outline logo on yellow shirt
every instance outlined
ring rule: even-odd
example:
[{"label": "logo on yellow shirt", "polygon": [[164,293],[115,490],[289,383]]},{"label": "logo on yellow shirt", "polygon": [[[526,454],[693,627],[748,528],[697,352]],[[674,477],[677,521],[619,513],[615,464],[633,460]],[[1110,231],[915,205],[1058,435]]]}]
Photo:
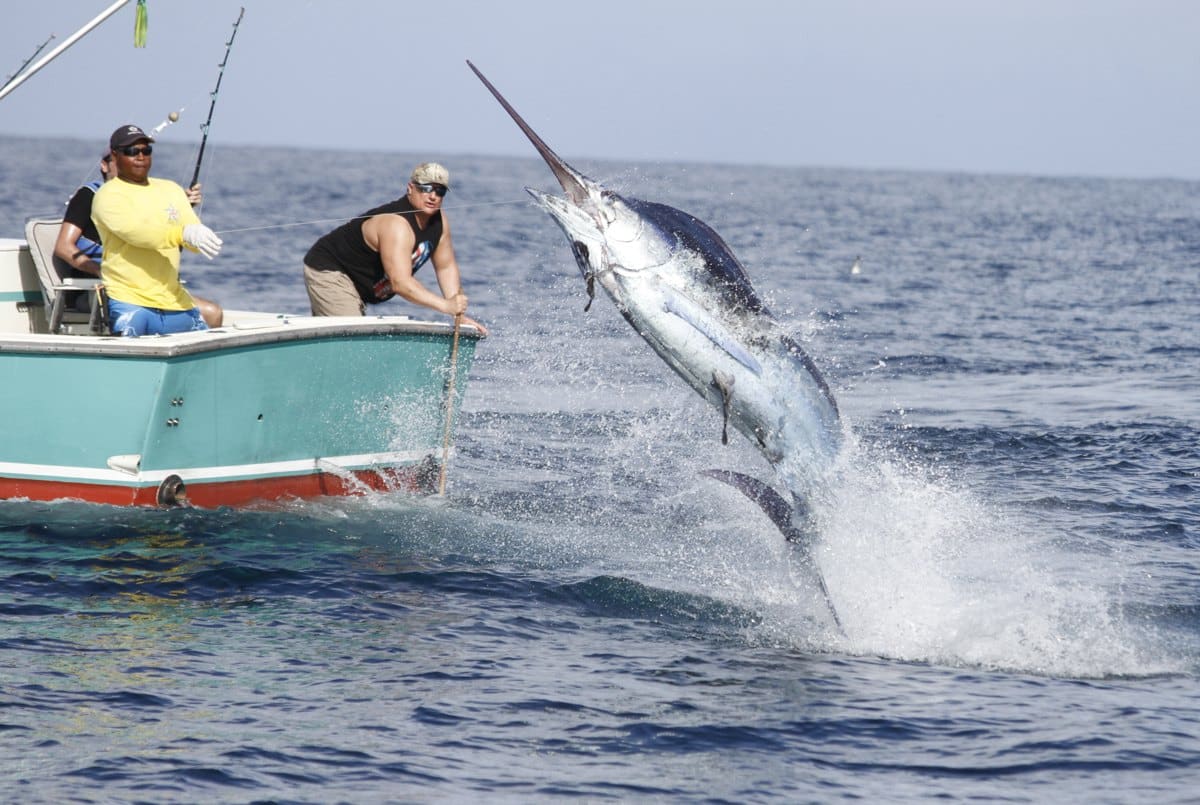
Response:
[{"label": "logo on yellow shirt", "polygon": [[178,223],[180,219],[179,211],[174,204],[167,205],[166,212],[168,221],[172,223]]}]

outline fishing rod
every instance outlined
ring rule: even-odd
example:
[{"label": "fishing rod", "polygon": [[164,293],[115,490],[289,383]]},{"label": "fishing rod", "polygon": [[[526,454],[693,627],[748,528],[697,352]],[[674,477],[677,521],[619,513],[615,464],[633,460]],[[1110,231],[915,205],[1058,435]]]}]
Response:
[{"label": "fishing rod", "polygon": [[7,88],[10,83],[23,73],[23,72],[34,60],[49,43],[55,38],[55,34],[52,33],[16,71],[7,77],[4,84],[0,86],[0,90]]},{"label": "fishing rod", "polygon": [[63,52],[129,2],[129,0],[117,0],[112,5],[72,35],[24,72],[11,79],[0,90],[0,99],[6,96],[56,58]]},{"label": "fishing rod", "polygon": [[207,119],[201,128],[203,133],[195,168],[189,187],[197,185],[209,130],[225,67],[227,63],[233,42],[244,13],[244,6],[239,11],[239,15],[233,26],[233,30],[226,44],[226,49],[223,61],[220,63],[217,81],[211,96],[211,101]]}]

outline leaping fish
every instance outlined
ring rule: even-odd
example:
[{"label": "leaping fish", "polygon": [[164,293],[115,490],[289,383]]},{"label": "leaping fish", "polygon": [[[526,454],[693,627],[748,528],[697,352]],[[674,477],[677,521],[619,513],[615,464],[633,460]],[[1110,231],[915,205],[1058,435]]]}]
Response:
[{"label": "leaping fish", "polygon": [[[633,328],[695,391],[722,411],[723,439],[730,423],[762,452],[792,496],[794,508],[823,486],[842,444],[842,425],[833,393],[809,355],[789,337],[752,286],[741,263],[717,233],[703,221],[676,208],[619,194],[588,178],[557,156],[470,60],[467,64],[523,131],[556,176],[566,195],[561,197],[525,188],[565,232],[591,297],[598,282]],[[762,492],[762,482],[734,481],[746,476],[717,472],[711,476],[730,483],[756,502],[779,524],[779,502]],[[797,541],[800,531],[783,531],[789,540]]]}]

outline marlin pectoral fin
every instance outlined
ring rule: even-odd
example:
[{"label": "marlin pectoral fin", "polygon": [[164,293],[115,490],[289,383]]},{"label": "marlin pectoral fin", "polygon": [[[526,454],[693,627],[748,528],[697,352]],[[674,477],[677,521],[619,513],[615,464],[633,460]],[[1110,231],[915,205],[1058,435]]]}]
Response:
[{"label": "marlin pectoral fin", "polygon": [[664,303],[664,310],[678,317],[702,334],[757,376],[762,373],[761,364],[751,355],[726,331],[707,317],[692,303],[676,295],[670,295]]},{"label": "marlin pectoral fin", "polygon": [[587,245],[578,239],[571,241],[572,250],[585,281],[588,299],[583,312],[588,312],[595,298],[595,273],[591,267],[590,256],[590,251]]},{"label": "marlin pectoral fin", "polygon": [[720,392],[722,399],[723,424],[722,429],[722,445],[728,445],[728,427],[731,409],[734,378],[719,371],[713,371],[713,386]]},{"label": "marlin pectoral fin", "polygon": [[833,604],[823,577],[811,551],[811,536],[795,526],[796,508],[790,504],[769,485],[753,477],[731,470],[710,469],[702,471],[702,475],[721,481],[740,491],[760,507],[781,532],[788,542],[798,547],[802,553],[801,561],[812,570],[827,607],[838,630],[844,635],[846,634]]}]

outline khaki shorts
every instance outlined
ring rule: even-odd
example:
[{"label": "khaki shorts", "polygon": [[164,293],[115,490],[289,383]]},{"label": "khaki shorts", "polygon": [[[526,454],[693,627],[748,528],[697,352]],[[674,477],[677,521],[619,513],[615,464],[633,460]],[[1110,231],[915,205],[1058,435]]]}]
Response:
[{"label": "khaki shorts", "polygon": [[357,291],[352,280],[345,274],[339,271],[316,270],[304,264],[304,280],[310,303],[312,316],[360,316],[365,314],[365,305]]}]

